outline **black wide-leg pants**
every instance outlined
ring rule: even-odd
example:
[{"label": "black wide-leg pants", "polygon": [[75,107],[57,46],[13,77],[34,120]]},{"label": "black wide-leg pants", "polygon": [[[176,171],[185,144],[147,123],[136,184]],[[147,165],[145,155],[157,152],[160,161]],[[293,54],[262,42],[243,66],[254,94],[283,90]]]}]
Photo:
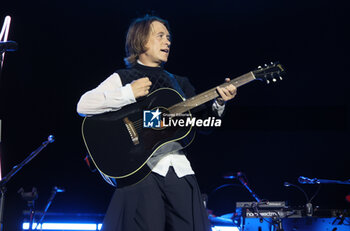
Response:
[{"label": "black wide-leg pants", "polygon": [[210,230],[209,222],[198,185],[194,175],[190,175],[180,178],[175,174],[174,170],[171,166],[165,178],[153,172],[145,179],[138,184],[119,189],[116,189],[111,201],[104,220],[102,230],[105,231],[206,231]]}]

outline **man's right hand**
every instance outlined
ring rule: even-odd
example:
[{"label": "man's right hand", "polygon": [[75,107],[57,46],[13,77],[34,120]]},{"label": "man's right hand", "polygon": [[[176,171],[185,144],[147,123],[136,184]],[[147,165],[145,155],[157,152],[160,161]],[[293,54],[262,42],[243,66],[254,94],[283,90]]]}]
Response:
[{"label": "man's right hand", "polygon": [[145,96],[148,94],[149,94],[149,90],[152,84],[148,77],[145,77],[138,79],[132,82],[131,85],[132,90],[135,98],[136,99],[140,97]]}]

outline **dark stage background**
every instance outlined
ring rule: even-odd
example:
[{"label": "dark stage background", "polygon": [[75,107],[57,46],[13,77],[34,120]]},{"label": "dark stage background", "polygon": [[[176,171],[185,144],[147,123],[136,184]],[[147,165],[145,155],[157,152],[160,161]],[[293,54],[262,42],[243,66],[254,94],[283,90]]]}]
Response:
[{"label": "dark stage background", "polygon": [[[0,8],[1,21],[7,14],[12,17],[9,39],[18,41],[19,51],[6,54],[0,87],[1,101],[3,173],[7,173],[45,140],[49,134],[55,135],[56,140],[26,166],[9,182],[5,208],[5,230],[17,230],[23,217],[21,211],[27,207],[16,192],[21,186],[28,192],[34,186],[38,188],[37,210],[43,209],[53,186],[66,187],[66,192],[58,195],[50,208],[51,212],[75,212],[104,213],[113,190],[98,174],[89,172],[83,161],[86,152],[80,134],[81,119],[76,112],[76,104],[83,93],[93,88],[117,69],[123,67],[124,47],[124,37],[128,26],[133,18],[152,12],[170,21],[173,39],[169,61],[166,67],[170,72],[190,77],[192,84],[201,92],[219,84],[227,77],[232,78],[245,73],[264,63],[278,60],[285,66],[287,73],[284,80],[272,85],[256,82],[239,88],[237,97],[227,105],[227,110],[222,127],[209,136],[199,136],[190,148],[190,159],[203,192],[209,194],[209,206],[218,215],[233,211],[235,201],[253,201],[252,197],[240,186],[227,187],[214,192],[215,188],[225,183],[238,184],[236,180],[226,181],[220,177],[227,172],[245,172],[252,187],[260,197],[271,200],[288,200],[293,205],[302,205],[306,202],[301,192],[283,186],[284,181],[296,183],[299,175],[320,178],[346,180],[350,178],[349,167],[349,81],[347,69],[349,59],[347,45],[349,40],[346,7],[337,1],[178,1],[174,2],[156,1],[24,1],[2,1]],[[313,203],[324,208],[350,208],[344,197],[350,193],[350,187],[337,185],[323,185]],[[312,185],[304,185],[304,189],[311,195],[317,188]]]}]

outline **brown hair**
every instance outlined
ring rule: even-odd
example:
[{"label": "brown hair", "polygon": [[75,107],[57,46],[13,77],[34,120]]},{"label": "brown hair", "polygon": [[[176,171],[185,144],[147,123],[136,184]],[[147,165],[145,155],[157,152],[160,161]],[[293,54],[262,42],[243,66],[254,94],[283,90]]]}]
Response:
[{"label": "brown hair", "polygon": [[135,64],[140,54],[144,53],[146,50],[145,46],[149,38],[150,32],[150,26],[154,21],[158,21],[166,27],[169,32],[170,30],[169,25],[167,21],[155,16],[146,15],[145,17],[135,19],[130,25],[126,37],[125,50],[126,54],[126,58],[124,58],[125,64],[129,67]]}]

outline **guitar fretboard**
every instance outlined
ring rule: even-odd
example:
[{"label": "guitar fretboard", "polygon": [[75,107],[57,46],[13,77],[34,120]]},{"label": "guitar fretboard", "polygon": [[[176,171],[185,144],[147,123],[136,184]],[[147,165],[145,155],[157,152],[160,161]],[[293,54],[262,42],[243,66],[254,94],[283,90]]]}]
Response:
[{"label": "guitar fretboard", "polygon": [[[188,99],[184,101],[174,105],[168,109],[171,114],[180,114],[188,111],[205,103],[218,97],[219,95],[216,89],[216,87],[213,88],[208,90],[202,93]],[[238,88],[239,87],[256,79],[253,73],[254,72],[249,72],[230,81],[219,85],[219,87],[225,87],[231,84]]]}]

